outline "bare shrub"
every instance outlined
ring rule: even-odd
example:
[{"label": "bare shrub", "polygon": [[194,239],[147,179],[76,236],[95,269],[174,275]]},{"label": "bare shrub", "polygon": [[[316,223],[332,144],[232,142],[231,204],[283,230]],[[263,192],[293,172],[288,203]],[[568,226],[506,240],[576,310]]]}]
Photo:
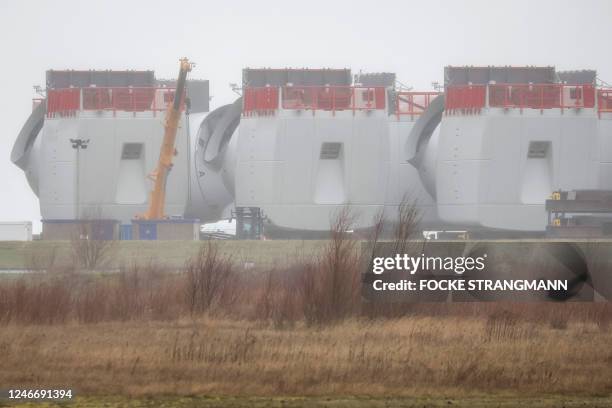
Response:
[{"label": "bare shrub", "polygon": [[397,212],[397,220],[394,226],[394,248],[395,252],[402,253],[410,249],[410,240],[414,238],[416,234],[418,225],[420,221],[421,217],[418,209],[416,200],[411,201],[406,194],[402,199],[398,206]]},{"label": "bare shrub", "polygon": [[110,287],[109,312],[111,320],[123,320],[138,319],[144,317],[145,307],[145,301],[144,296],[146,279],[143,275],[143,269],[140,265],[135,263],[128,267],[121,267],[118,274],[115,278],[115,282],[110,282]]},{"label": "bare shrub", "polygon": [[74,315],[77,320],[84,323],[93,323],[103,321],[153,320],[165,320],[179,318],[184,311],[183,293],[184,285],[181,276],[165,272],[152,259],[143,264],[134,263],[128,266],[121,266],[118,273],[82,282],[79,288],[74,293]]},{"label": "bare shrub", "polygon": [[70,288],[58,279],[52,281],[32,283],[21,279],[1,288],[0,293],[0,322],[7,323],[11,322],[23,324],[51,324],[64,322],[68,318],[71,308],[71,301]]},{"label": "bare shrub", "polygon": [[304,315],[304,310],[303,301],[300,290],[300,284],[303,280],[304,264],[300,262],[286,269],[278,270],[273,270],[265,272],[261,278],[261,287],[256,293],[254,315],[257,320],[269,321],[273,323],[274,327],[280,329],[293,326],[296,321],[303,319]]},{"label": "bare shrub", "polygon": [[185,295],[189,313],[194,314],[206,312],[220,305],[226,305],[236,300],[231,293],[233,284],[235,283],[236,279],[231,261],[226,257],[222,257],[219,253],[217,244],[209,240],[200,246],[198,253],[187,262],[185,266],[186,282]]},{"label": "bare shrub", "polygon": [[97,283],[95,284],[88,285],[80,289],[74,296],[74,310],[73,310],[76,320],[82,323],[97,323],[106,320],[108,315],[107,310],[107,306],[109,299],[109,292],[106,284]]},{"label": "bare shrub", "polygon": [[[397,207],[396,220],[390,224],[391,234],[390,233],[392,251],[399,254],[420,251],[422,247],[422,242],[416,239],[418,231],[418,225],[421,219],[416,200],[410,200],[409,196],[405,195]],[[362,304],[362,314],[372,318],[381,317],[395,318],[404,316],[414,310],[415,304],[406,302],[371,302]],[[381,256],[378,246],[381,236],[389,236],[383,227],[387,222],[384,213],[380,212],[374,219],[374,227],[368,241],[370,265],[375,257]]]},{"label": "bare shrub", "polygon": [[89,270],[92,270],[103,265],[112,255],[116,247],[116,241],[114,234],[106,239],[102,236],[105,225],[104,220],[91,217],[89,217],[78,223],[77,230],[72,236],[70,241],[72,253],[73,261],[76,266]]},{"label": "bare shrub", "polygon": [[150,260],[144,267],[146,274],[146,291],[144,295],[147,315],[152,319],[157,320],[170,320],[179,318],[185,312],[184,295],[184,279],[181,275],[164,271],[161,265]]},{"label": "bare shrub", "polygon": [[331,236],[329,242],[318,259],[314,262],[304,265],[302,270],[301,291],[303,298],[305,320],[309,324],[323,324],[343,319],[354,314],[359,310],[360,300],[360,292],[361,264],[356,241],[349,235],[355,220],[346,206],[336,215],[331,224]]}]

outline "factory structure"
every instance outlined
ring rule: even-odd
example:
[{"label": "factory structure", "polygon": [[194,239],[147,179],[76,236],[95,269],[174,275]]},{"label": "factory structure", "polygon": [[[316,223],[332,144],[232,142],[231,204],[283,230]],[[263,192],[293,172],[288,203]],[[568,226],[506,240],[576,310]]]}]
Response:
[{"label": "factory structure", "polygon": [[[348,69],[243,69],[241,95],[234,103],[209,109],[208,81],[188,79],[183,90],[175,81],[157,80],[153,71],[48,71],[45,96],[37,100],[15,143],[11,160],[22,169],[40,202],[44,239],[65,239],[77,225],[94,218],[102,225],[96,235],[129,239],[196,239],[201,224],[232,218],[236,220],[236,235],[243,238],[316,236],[328,230],[334,214],[348,206],[355,215],[355,230],[368,230],[381,210],[392,222],[398,206],[406,197],[418,207],[422,230],[454,230],[478,233],[548,234],[554,236],[603,236],[612,234],[612,95],[612,91],[598,86],[595,70],[561,72],[552,67],[445,67],[443,90],[421,92],[399,88],[394,73],[354,74]],[[155,180],[149,176],[159,163],[169,106],[178,97],[180,114],[173,157],[165,182],[165,215],[159,219],[138,218],[148,209]]]}]

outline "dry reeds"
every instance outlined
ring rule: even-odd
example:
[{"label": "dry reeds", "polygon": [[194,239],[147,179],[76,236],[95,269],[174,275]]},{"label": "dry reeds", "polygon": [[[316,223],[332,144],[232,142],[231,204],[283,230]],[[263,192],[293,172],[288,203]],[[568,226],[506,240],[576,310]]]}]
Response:
[{"label": "dry reeds", "polygon": [[0,383],[32,387],[42,384],[51,387],[69,385],[83,393],[143,395],[148,394],[303,395],[370,395],[379,396],[428,394],[461,395],[486,392],[515,393],[536,395],[558,393],[607,394],[612,386],[612,357],[609,346],[612,336],[609,331],[603,332],[592,323],[571,320],[566,330],[561,331],[519,319],[490,336],[488,317],[450,316],[425,317],[414,316],[400,319],[362,320],[350,319],[341,323],[313,328],[303,324],[281,330],[242,320],[199,318],[192,320],[180,319],[172,323],[131,321],[88,325],[74,324],[51,325],[44,327],[7,325],[0,330],[0,348],[3,358],[0,368]]}]

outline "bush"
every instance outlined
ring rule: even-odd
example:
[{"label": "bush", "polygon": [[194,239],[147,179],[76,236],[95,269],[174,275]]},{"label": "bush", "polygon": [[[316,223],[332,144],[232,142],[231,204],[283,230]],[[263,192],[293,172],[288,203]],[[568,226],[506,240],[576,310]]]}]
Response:
[{"label": "bush", "polygon": [[188,309],[191,314],[196,314],[206,312],[214,308],[222,305],[227,306],[232,304],[237,299],[235,290],[236,278],[231,261],[226,257],[219,256],[218,245],[209,240],[199,248],[197,255],[189,259],[185,266],[186,282],[185,295]]}]

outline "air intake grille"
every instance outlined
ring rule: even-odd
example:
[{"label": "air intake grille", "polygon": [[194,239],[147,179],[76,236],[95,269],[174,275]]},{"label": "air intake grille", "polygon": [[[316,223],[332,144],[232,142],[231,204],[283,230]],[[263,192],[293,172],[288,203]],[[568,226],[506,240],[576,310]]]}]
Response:
[{"label": "air intake grille", "polygon": [[528,158],[546,158],[550,145],[550,141],[533,141],[529,143]]},{"label": "air intake grille", "polygon": [[140,143],[124,143],[123,147],[121,159],[124,160],[136,160],[140,159],[143,145]]},{"label": "air intake grille", "polygon": [[327,142],[322,144],[321,149],[320,155],[320,159],[327,160],[331,160],[336,159],[339,157],[342,145],[342,143],[332,142]]}]

